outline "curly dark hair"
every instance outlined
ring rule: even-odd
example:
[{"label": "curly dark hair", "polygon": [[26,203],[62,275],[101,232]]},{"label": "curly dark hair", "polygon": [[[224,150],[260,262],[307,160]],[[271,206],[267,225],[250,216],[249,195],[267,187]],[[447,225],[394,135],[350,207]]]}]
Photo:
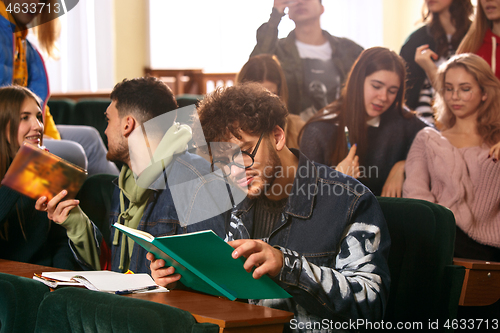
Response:
[{"label": "curly dark hair", "polygon": [[121,82],[116,84],[110,96],[112,101],[116,101],[116,105],[120,118],[129,114],[133,115],[142,123],[170,111],[177,109],[178,105],[174,95],[170,88],[162,81],[153,77],[140,77],[142,78],[125,79]]},{"label": "curly dark hair", "polygon": [[[228,140],[232,135],[238,139],[241,139],[240,130],[253,135],[270,134],[277,125],[284,129],[288,112],[286,108],[279,98],[257,83],[245,83],[224,89],[220,88],[208,95],[201,102],[197,108],[197,117],[202,127],[206,142],[223,142]],[[199,130],[195,128],[195,138],[200,135]]]}]

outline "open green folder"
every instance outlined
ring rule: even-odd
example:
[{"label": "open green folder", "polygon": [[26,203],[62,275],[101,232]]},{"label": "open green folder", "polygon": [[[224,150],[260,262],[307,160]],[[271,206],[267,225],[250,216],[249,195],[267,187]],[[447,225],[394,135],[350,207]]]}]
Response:
[{"label": "open green folder", "polygon": [[174,266],[177,273],[181,274],[181,282],[186,286],[195,290],[218,296],[224,296],[231,300],[240,299],[263,299],[286,298],[292,297],[266,275],[258,279],[254,279],[251,274],[243,268],[244,258],[233,259],[231,255],[234,249],[216,235],[212,230],[203,231],[179,235],[159,237],[155,238],[151,234],[115,223],[114,227],[120,230],[148,251],[152,253],[158,258],[164,259],[168,266]]}]

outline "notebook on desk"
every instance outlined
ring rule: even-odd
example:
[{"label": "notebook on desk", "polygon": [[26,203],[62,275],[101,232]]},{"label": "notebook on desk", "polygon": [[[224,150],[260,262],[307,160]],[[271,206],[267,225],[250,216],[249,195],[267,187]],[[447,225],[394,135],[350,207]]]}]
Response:
[{"label": "notebook on desk", "polygon": [[142,292],[159,292],[168,291],[167,289],[156,285],[152,278],[147,274],[143,273],[139,274],[126,274],[109,271],[64,271],[62,272],[43,272],[41,276],[35,275],[33,278],[53,288],[66,285],[83,286],[91,290],[101,291],[110,293],[123,294]]}]

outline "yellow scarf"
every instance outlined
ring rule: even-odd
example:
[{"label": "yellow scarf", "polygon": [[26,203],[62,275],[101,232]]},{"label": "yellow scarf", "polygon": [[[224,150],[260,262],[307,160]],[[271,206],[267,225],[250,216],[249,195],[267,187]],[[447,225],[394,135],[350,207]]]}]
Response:
[{"label": "yellow scarf", "polygon": [[[19,85],[27,88],[28,80],[28,69],[26,59],[26,37],[28,33],[28,29],[24,29],[26,30],[14,32],[15,46],[14,54],[13,75],[13,79],[12,81],[14,85]],[[7,12],[5,5],[2,0],[0,2],[0,15],[12,23],[17,24],[11,14]]]}]

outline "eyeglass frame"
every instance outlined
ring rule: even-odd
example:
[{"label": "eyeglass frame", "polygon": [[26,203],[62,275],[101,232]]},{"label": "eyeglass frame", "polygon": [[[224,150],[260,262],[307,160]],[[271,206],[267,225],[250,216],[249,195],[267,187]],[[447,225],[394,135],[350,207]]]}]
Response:
[{"label": "eyeglass frame", "polygon": [[[257,152],[262,140],[264,136],[264,133],[262,133],[255,147],[251,153],[244,151],[235,152],[232,156],[231,160],[232,161],[225,165],[227,166],[236,165],[237,167],[247,169],[251,167],[255,164],[255,156]],[[241,152],[241,155],[246,155],[250,157],[252,161],[252,162],[249,166],[242,165],[234,161],[235,157],[239,155]],[[214,161],[211,163],[212,173],[214,170],[214,165],[219,162],[222,163],[224,162],[220,161]],[[229,167],[229,174],[223,174],[228,177],[231,173]]]},{"label": "eyeglass frame", "polygon": [[[469,101],[472,98],[473,88],[470,88],[470,90],[465,92],[466,91],[462,91],[462,93],[466,93],[470,94],[468,98],[466,99],[465,99],[461,97],[460,88],[457,89],[447,90],[449,88],[444,87],[443,90],[443,96],[445,100],[449,100],[453,99],[455,92],[457,93],[457,97],[461,100],[465,102]],[[448,98],[445,96],[450,93],[451,91],[451,96]]]}]

